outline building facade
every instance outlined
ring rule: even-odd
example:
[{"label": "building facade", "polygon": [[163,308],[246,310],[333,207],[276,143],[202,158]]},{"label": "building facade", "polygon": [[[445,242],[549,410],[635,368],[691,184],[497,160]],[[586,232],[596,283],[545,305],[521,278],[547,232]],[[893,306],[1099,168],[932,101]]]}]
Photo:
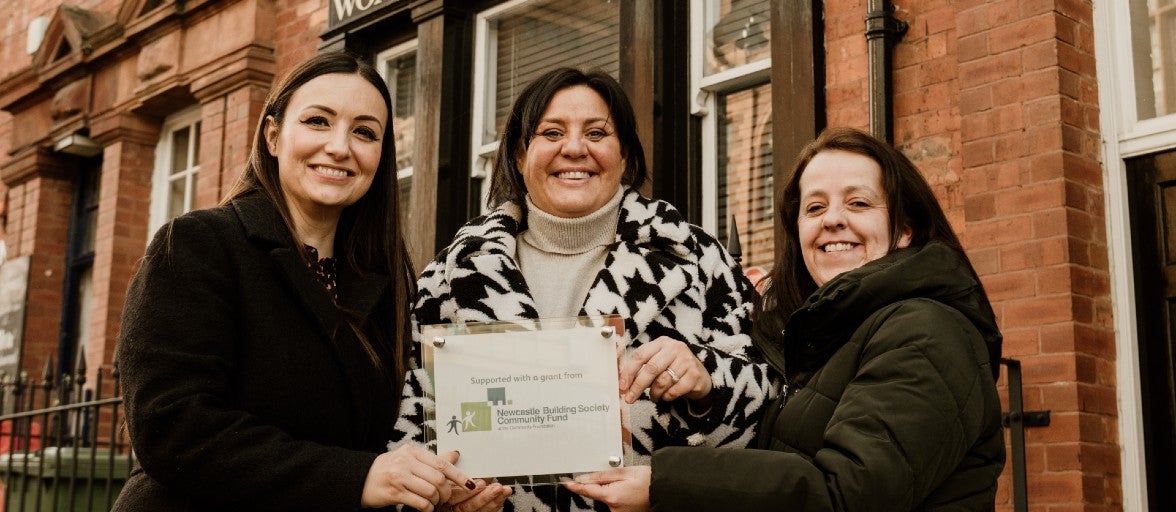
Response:
[{"label": "building facade", "polygon": [[[243,166],[269,84],[299,61],[323,49],[346,49],[368,57],[386,78],[395,98],[393,117],[409,241],[418,269],[466,220],[482,211],[498,130],[513,98],[531,78],[559,64],[601,68],[619,78],[634,104],[653,179],[643,192],[670,201],[724,242],[737,231],[745,267],[771,267],[774,190],[785,182],[796,151],[825,126],[855,126],[886,136],[912,158],[930,181],[983,279],[1005,335],[1004,355],[1020,362],[1024,409],[1049,412],[1049,424],[1025,429],[1026,494],[1032,510],[1176,510],[1176,378],[1168,272],[1176,242],[1168,229],[1176,172],[1176,0],[924,0],[892,3],[884,0],[14,0],[0,4],[0,212],[5,257],[0,274],[0,373],[67,371],[82,358],[90,371],[111,367],[125,290],[151,234],[175,214],[216,204]],[[1016,485],[1011,463],[1000,480],[999,508],[1012,510]],[[1008,398],[1008,374],[998,383]]]}]

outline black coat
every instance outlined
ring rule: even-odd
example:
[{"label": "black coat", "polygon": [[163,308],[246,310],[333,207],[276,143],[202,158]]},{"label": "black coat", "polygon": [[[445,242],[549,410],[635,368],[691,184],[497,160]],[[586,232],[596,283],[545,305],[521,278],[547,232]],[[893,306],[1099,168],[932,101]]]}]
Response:
[{"label": "black coat", "polygon": [[815,292],[789,320],[780,340],[782,323],[759,319],[754,338],[774,367],[785,372],[791,392],[776,401],[761,424],[760,450],[666,449],[654,454],[651,499],[654,510],[829,511],[992,511],[998,478],[1005,462],[1000,406],[994,379],[1001,339],[991,308],[959,253],[936,242],[923,247],[901,250],[833,279]]},{"label": "black coat", "polygon": [[[115,505],[115,510],[358,510],[366,474],[377,454],[386,450],[396,416],[396,381],[374,364],[300,254],[272,203],[258,192],[221,207],[188,213],[157,232],[129,289],[116,358],[122,380],[130,437],[141,467],[135,470]],[[359,276],[339,264],[338,286],[340,305],[361,315],[391,315],[391,294],[388,276]]]}]

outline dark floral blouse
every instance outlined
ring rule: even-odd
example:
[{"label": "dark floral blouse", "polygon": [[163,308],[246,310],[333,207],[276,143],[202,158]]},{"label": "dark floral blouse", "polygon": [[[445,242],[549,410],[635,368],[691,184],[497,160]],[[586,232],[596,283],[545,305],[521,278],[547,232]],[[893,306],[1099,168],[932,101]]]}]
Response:
[{"label": "dark floral blouse", "polygon": [[331,257],[319,258],[318,251],[315,247],[309,245],[305,245],[309,261],[308,266],[334,301],[338,302],[337,279],[337,272],[336,257]]}]

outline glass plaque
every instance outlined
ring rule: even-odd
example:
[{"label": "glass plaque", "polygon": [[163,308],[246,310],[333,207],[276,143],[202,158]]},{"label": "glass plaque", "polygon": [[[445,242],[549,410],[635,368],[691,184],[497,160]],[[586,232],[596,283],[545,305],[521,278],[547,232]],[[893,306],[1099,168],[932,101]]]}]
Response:
[{"label": "glass plaque", "polygon": [[553,476],[602,470],[623,465],[623,437],[621,404],[618,388],[618,347],[623,347],[623,321],[617,316],[600,316],[484,323],[422,325],[422,358],[434,388],[425,390],[434,399],[435,410],[426,414],[426,433],[432,433],[439,453],[456,450],[461,453],[457,466],[473,477],[519,481],[520,477],[533,483],[557,483]]}]

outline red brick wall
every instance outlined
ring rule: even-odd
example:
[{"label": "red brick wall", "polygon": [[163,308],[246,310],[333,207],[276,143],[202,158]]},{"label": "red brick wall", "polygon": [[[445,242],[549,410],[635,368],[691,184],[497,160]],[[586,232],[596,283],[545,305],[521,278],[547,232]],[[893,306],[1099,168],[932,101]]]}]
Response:
[{"label": "red brick wall", "polygon": [[326,29],[327,17],[327,2],[322,0],[277,0],[277,6],[275,33],[276,79],[280,79],[297,63],[314,55],[321,41],[318,36]]},{"label": "red brick wall", "polygon": [[[51,18],[57,7],[65,2],[61,0],[7,0],[0,3],[0,20],[4,21],[0,26],[0,80],[31,63],[31,57],[26,51],[27,28],[32,19],[43,16]],[[109,13],[113,17],[118,8],[122,4],[122,0],[71,0],[67,3],[72,6]]]},{"label": "red brick wall", "polygon": [[[31,59],[26,51],[27,25],[33,19],[39,16],[50,16],[59,1],[55,0],[43,0],[35,2],[0,2],[0,20],[6,20],[0,27],[0,80],[13,74],[30,63]],[[0,167],[8,162],[12,136],[12,117],[8,112],[0,111]],[[12,209],[14,202],[8,198],[7,187],[0,182],[0,195],[4,196],[4,205],[0,206],[0,220],[13,217]],[[7,222],[0,222],[0,234],[5,237],[10,256],[18,256],[14,248],[18,239],[8,239]],[[17,203],[24,203],[18,199]],[[19,211],[16,216],[21,217]]]},{"label": "red brick wall", "polygon": [[958,158],[960,147],[960,93],[956,36],[954,31],[955,10],[950,0],[927,0],[904,6],[902,16],[909,21],[908,31],[894,54],[894,141],[922,170],[942,204],[956,230],[963,232],[965,200],[962,183],[962,161]]},{"label": "red brick wall", "polygon": [[91,314],[90,337],[87,341],[90,383],[94,381],[99,367],[92,362],[101,361],[104,368],[112,362],[127,286],[136,270],[146,244],[148,216],[151,193],[151,181],[156,137],[143,137],[138,140],[120,140],[106,146],[103,157],[92,281],[93,307]]},{"label": "red brick wall", "polygon": [[[0,81],[12,75],[31,64],[33,58],[27,51],[28,26],[35,18],[42,17],[51,18],[59,5],[66,3],[61,0],[9,0],[0,2],[0,39]],[[0,111],[0,168],[8,161],[11,141],[12,117],[8,112]],[[106,12],[113,17],[123,0],[70,0],[69,5]],[[0,183],[0,195],[4,193],[5,186]],[[0,219],[4,207],[0,204]],[[3,232],[3,226],[0,222],[0,232]]]},{"label": "red brick wall", "polygon": [[[1023,361],[1025,408],[1051,411],[1051,426],[1027,429],[1028,486],[1032,510],[1120,510],[1122,503],[1119,469],[1114,354],[1099,142],[1091,5],[1088,0],[922,0],[900,3],[898,17],[910,23],[909,31],[895,50],[894,81],[895,143],[920,166],[962,237],[992,299],[1005,339],[1005,355]],[[867,72],[864,31],[865,0],[828,0],[825,7],[829,124],[868,127]],[[998,497],[1001,510],[1011,509],[1011,479],[1007,465]]]},{"label": "red brick wall", "polygon": [[41,379],[47,354],[56,354],[60,329],[65,250],[73,186],[70,180],[42,177],[32,179],[8,191],[7,243],[9,257],[30,256],[29,276],[22,356],[22,366],[32,378]]},{"label": "red brick wall", "polygon": [[[183,27],[185,37],[195,42],[215,30],[230,28],[214,45],[180,44],[179,25],[170,25],[137,41],[114,41],[126,51],[99,55],[87,69],[95,75],[92,101],[86,115],[91,136],[104,146],[101,194],[92,286],[94,307],[90,314],[90,336],[87,341],[91,374],[112,359],[126,288],[146,245],[152,167],[160,120],[188,104],[183,94],[160,95],[137,106],[145,94],[155,95],[164,87],[188,87],[201,104],[203,131],[196,208],[215,205],[246,163],[253,130],[268,88],[267,77],[272,70],[267,47],[272,43],[282,45],[277,57],[287,66],[317,51],[318,34],[325,28],[326,4],[321,0],[240,0],[197,4],[199,10]],[[67,223],[71,196],[70,181],[52,182],[34,176],[33,181],[17,185],[0,203],[0,229],[12,249],[9,255],[33,255],[23,365],[39,376],[45,354],[55,354],[62,307],[61,295]],[[61,0],[0,0],[0,19],[13,21],[0,24],[0,84],[31,64],[33,58],[24,50],[28,22],[38,16],[53,17]],[[0,112],[0,169],[12,167],[9,152],[33,144],[43,144],[52,124],[48,98],[40,97],[14,107],[24,113],[17,131],[8,112]],[[76,0],[68,3],[114,19],[126,0]],[[286,26],[273,26],[278,11],[286,15]],[[143,72],[156,65],[166,71],[152,76]],[[242,67],[251,68],[246,80],[235,74]],[[136,56],[135,51],[145,48],[152,50]]]},{"label": "red brick wall", "polygon": [[825,4],[826,86],[827,122],[829,126],[848,126],[867,128],[869,124],[868,99],[868,68],[867,47],[864,35],[866,6],[866,0],[827,0]]},{"label": "red brick wall", "polygon": [[[966,110],[963,134],[965,162],[976,162],[969,170],[969,192],[983,194],[992,207],[969,210],[969,245],[986,250],[1000,262],[989,282],[1008,338],[1006,353],[1023,361],[1025,373],[1025,404],[1030,409],[1052,409],[1054,425],[1028,431],[1027,454],[1035,503],[1081,503],[1085,510],[1115,509],[1121,506],[1114,369],[1114,349],[1100,159],[1091,5],[1082,1],[1019,2],[981,4],[961,11],[957,18],[961,43],[961,89],[980,99]],[[964,56],[965,45],[973,51]]]},{"label": "red brick wall", "polygon": [[196,177],[196,194],[194,198],[195,207],[204,208],[217,204],[226,190],[231,184],[224,181],[225,157],[224,153],[225,147],[229,142],[226,138],[226,131],[224,127],[226,115],[226,102],[224,97],[217,97],[201,103],[200,153],[197,157],[201,170]]},{"label": "red brick wall", "polygon": [[[58,176],[35,177],[12,189],[0,183],[0,195],[5,196],[0,211],[0,235],[5,238],[8,257],[31,255],[22,358],[22,366],[32,376],[40,380],[48,354],[57,354],[63,301],[62,293],[66,246],[73,186],[71,179]],[[0,82],[32,64],[32,55],[26,52],[29,22],[40,16],[51,18],[61,1],[55,0],[0,1],[0,77]],[[0,169],[9,164],[14,129],[13,118],[8,112],[0,111]],[[113,12],[119,2],[115,0],[73,0],[70,5]]]},{"label": "red brick wall", "polygon": [[257,123],[263,109],[268,87],[247,85],[225,95],[205,100],[202,105],[201,142],[199,160],[201,168],[198,175],[195,208],[206,208],[216,205],[232,187],[240,173],[247,163]]}]

